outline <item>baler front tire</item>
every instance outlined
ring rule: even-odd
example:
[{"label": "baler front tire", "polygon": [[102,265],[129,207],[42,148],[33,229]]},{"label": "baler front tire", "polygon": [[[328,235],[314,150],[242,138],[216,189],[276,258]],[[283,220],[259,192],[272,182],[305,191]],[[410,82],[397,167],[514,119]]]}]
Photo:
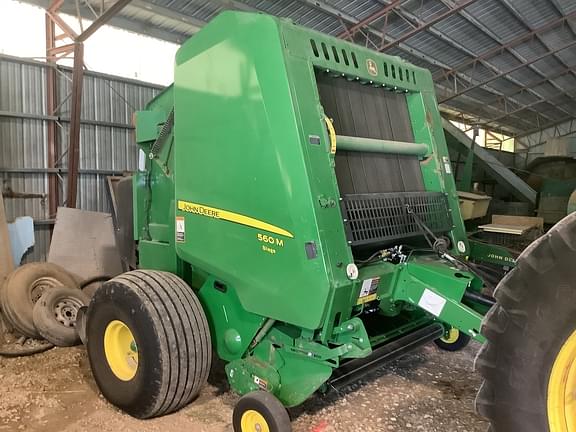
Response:
[{"label": "baler front tire", "polygon": [[281,432],[292,432],[290,419],[286,409],[274,395],[264,391],[255,391],[245,395],[239,400],[234,409],[233,414],[233,428],[234,432],[254,432],[258,431]]},{"label": "baler front tire", "polygon": [[529,246],[518,258],[516,267],[500,282],[495,293],[497,303],[485,317],[481,331],[487,340],[477,356],[475,367],[484,379],[476,400],[476,410],[490,421],[492,432],[520,431],[525,432],[562,432],[576,430],[576,420],[566,398],[576,390],[576,259],[576,214],[572,214],[561,221],[546,234]]},{"label": "baler front tire", "polygon": [[113,404],[134,417],[147,418],[164,415],[180,409],[196,397],[207,379],[210,368],[212,348],[208,325],[203,309],[194,292],[184,281],[171,273],[137,270],[120,275],[106,283],[96,291],[87,311],[86,324],[86,341],[89,359],[94,377],[103,395]]}]

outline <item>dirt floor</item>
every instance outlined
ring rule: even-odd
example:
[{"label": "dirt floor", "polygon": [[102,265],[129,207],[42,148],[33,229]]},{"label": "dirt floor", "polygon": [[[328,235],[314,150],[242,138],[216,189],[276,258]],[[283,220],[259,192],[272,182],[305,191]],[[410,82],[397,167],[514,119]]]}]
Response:
[{"label": "dirt floor", "polygon": [[[473,432],[486,430],[487,424],[473,412],[473,402],[480,378],[472,372],[473,361],[478,345],[473,344],[460,353],[441,352],[432,344],[374,372],[337,394],[313,397],[302,406],[291,411],[295,432],[410,431],[445,432],[460,431]],[[123,414],[107,403],[99,394],[91,375],[84,347],[56,348],[37,356],[12,359],[0,358],[0,431],[24,431],[63,432],[82,431],[117,432],[179,431],[194,432],[231,432],[231,413],[237,397],[229,392],[221,374],[215,374],[198,399],[180,412],[158,419],[139,421]]]}]

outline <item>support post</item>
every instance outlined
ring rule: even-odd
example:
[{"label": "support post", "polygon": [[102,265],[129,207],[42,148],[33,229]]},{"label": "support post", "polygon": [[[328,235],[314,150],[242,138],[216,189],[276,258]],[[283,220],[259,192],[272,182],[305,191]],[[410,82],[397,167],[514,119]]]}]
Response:
[{"label": "support post", "polygon": [[[56,109],[56,101],[57,83],[54,58],[51,54],[51,50],[55,47],[55,24],[47,13],[45,17],[46,37],[46,54],[48,65],[46,78],[47,79],[46,107],[48,116],[54,116]],[[47,167],[51,169],[55,168],[58,157],[57,132],[56,120],[47,120]],[[59,187],[57,173],[48,174],[48,218],[54,218],[56,214],[59,201]]]},{"label": "support post", "polygon": [[70,208],[75,208],[77,201],[77,190],[79,165],[80,137],[80,123],[84,68],[84,47],[82,42],[76,42],[74,50],[74,59],[72,80],[71,110],[69,139],[68,158],[67,198],[66,206]]},{"label": "support post", "polygon": [[[103,25],[107,23],[112,17],[128,4],[131,0],[118,0],[105,11],[82,33],[78,34],[58,15],[64,0],[53,0],[46,10],[46,56],[50,66],[47,73],[47,107],[48,115],[54,117],[58,106],[56,102],[56,64],[60,57],[73,51],[74,58],[72,76],[71,106],[68,157],[67,197],[66,202],[67,207],[75,208],[77,203],[77,196],[80,144],[80,124],[84,68],[84,42]],[[50,120],[48,124],[48,169],[55,169],[58,160],[57,147],[56,120]],[[49,217],[54,218],[59,203],[57,174],[49,174]],[[56,42],[64,40],[71,40],[68,44],[56,46]],[[56,26],[62,33],[56,36]]]}]

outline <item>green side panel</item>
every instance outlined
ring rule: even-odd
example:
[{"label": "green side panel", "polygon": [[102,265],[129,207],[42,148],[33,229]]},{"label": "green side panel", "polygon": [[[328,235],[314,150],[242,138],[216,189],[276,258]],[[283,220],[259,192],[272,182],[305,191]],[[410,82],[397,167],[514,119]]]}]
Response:
[{"label": "green side panel", "polygon": [[[312,329],[321,325],[332,290],[326,259],[323,253],[309,177],[314,177],[307,166],[304,137],[299,132],[277,21],[269,16],[223,12],[197,35],[182,46],[177,54],[175,76],[175,129],[176,199],[186,201],[175,215],[185,218],[186,241],[177,245],[177,252],[182,259],[215,275],[225,283],[235,287],[242,307],[250,312]],[[306,242],[316,251],[310,259],[307,255]]]},{"label": "green side panel", "polygon": [[[133,177],[134,211],[134,238],[139,241],[138,248],[139,267],[143,268],[169,271],[178,274],[178,260],[175,248],[174,186],[172,174],[171,139],[169,139],[159,155],[161,159],[146,159],[145,171],[136,173]],[[173,93],[171,85],[147,104],[147,110],[136,113],[136,140],[146,154],[157,137],[173,105]]]},{"label": "green side panel", "polygon": [[147,174],[144,172],[136,172],[133,176],[132,184],[133,186],[133,231],[134,239],[139,240],[141,235],[144,231],[146,207],[146,197],[148,190],[146,187],[146,180]]},{"label": "green side panel", "polygon": [[210,327],[213,343],[220,358],[226,361],[231,361],[242,357],[248,348],[256,333],[265,321],[264,317],[252,314],[242,309],[235,291],[232,287],[224,285],[209,276],[198,293],[199,297],[204,307]]},{"label": "green side panel", "polygon": [[140,263],[146,263],[144,268],[170,272],[173,273],[177,273],[178,263],[174,248],[170,243],[165,243],[154,241],[140,240],[138,247],[139,257]]},{"label": "green side panel", "polygon": [[155,140],[158,136],[161,125],[165,118],[162,112],[156,111],[139,111],[135,113],[136,128],[135,133],[136,143],[142,143]]},{"label": "green side panel", "polygon": [[302,357],[298,357],[294,355],[286,354],[284,366],[279,369],[282,384],[276,395],[285,406],[290,407],[301,404],[323,385],[331,376],[333,369],[327,365],[316,362],[310,361]]}]

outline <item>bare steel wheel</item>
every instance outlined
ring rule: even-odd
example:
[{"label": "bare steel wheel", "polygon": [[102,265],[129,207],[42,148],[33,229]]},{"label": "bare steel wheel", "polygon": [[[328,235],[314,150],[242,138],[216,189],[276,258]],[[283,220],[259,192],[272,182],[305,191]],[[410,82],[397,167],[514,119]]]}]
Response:
[{"label": "bare steel wheel", "polygon": [[54,313],[57,321],[65,327],[69,327],[70,328],[75,326],[77,313],[81,307],[86,305],[86,302],[83,302],[77,298],[71,297],[66,297],[59,301],[54,307]]},{"label": "bare steel wheel", "polygon": [[32,284],[30,288],[30,293],[32,301],[35,304],[47,290],[60,286],[63,286],[61,282],[55,278],[47,276],[46,277],[42,277],[35,280]]},{"label": "bare steel wheel", "polygon": [[57,287],[46,291],[34,305],[33,314],[34,325],[41,336],[55,345],[60,346],[71,346],[81,342],[75,328],[77,316],[79,309],[89,303],[89,297],[80,290],[63,287]]}]

